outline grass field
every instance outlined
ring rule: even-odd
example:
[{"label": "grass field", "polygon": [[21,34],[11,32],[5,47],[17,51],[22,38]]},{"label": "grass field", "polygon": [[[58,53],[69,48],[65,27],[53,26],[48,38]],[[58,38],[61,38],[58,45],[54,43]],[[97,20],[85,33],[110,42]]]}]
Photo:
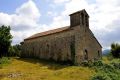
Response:
[{"label": "grass field", "polygon": [[89,80],[91,76],[95,74],[95,71],[90,68],[86,67],[76,66],[63,65],[52,63],[47,61],[43,61],[35,59],[27,59],[13,58],[12,57],[11,62],[9,65],[5,66],[1,69],[0,70],[0,80]]}]

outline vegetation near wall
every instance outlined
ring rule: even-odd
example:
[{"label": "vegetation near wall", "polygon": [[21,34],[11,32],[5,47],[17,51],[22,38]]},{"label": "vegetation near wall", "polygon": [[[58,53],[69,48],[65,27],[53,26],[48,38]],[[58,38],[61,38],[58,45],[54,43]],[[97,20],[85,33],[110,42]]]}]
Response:
[{"label": "vegetation near wall", "polygon": [[16,45],[10,46],[9,49],[9,56],[12,57],[20,57],[21,55],[21,45],[17,44]]},{"label": "vegetation near wall", "polygon": [[95,77],[92,78],[92,80],[119,80],[120,78],[120,60],[113,60],[108,64],[103,63],[103,65],[101,66],[97,66],[99,67],[94,66],[94,67],[96,70],[97,74],[93,76]]},{"label": "vegetation near wall", "polygon": [[[96,72],[95,76],[94,74],[93,77],[92,76],[91,80],[119,80],[120,78],[120,59],[111,59],[113,60],[106,59],[109,60],[109,63],[105,63],[103,59],[103,61],[97,61],[92,63],[90,62],[83,62],[82,65],[83,66],[91,68],[95,70]],[[106,56],[105,58],[107,58]]]},{"label": "vegetation near wall", "polygon": [[95,69],[96,73],[91,79],[92,80],[119,80],[120,78],[120,45],[117,43],[112,43],[111,46],[111,51],[105,58],[104,56],[102,61],[97,61],[92,63],[90,62],[83,62],[82,65],[84,66],[91,67],[89,68]]}]

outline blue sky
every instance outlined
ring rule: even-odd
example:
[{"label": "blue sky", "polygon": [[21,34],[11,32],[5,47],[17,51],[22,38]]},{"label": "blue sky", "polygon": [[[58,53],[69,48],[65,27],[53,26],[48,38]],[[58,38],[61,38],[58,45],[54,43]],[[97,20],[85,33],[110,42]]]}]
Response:
[{"label": "blue sky", "polygon": [[12,30],[11,29],[11,33],[13,36],[13,40],[12,44],[17,44],[21,42],[25,38],[29,37],[29,36],[38,32],[42,32],[47,30],[54,29],[60,27],[68,26],[70,24],[69,21],[69,14],[70,14],[77,11],[82,9],[86,9],[90,17],[90,28],[93,32],[95,36],[96,36],[98,40],[102,45],[104,49],[109,47],[112,42],[120,42],[120,37],[119,33],[120,27],[120,0],[1,0],[0,3],[0,25],[10,25]]},{"label": "blue sky", "polygon": [[15,11],[17,7],[22,6],[20,5],[27,1],[28,0],[0,0],[0,12],[4,12],[10,14],[14,13],[14,11]]}]

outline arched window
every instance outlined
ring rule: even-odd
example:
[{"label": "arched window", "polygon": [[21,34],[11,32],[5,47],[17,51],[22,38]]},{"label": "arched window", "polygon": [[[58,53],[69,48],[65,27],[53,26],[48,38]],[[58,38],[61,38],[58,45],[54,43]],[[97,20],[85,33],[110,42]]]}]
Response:
[{"label": "arched window", "polygon": [[84,59],[87,60],[88,60],[88,52],[85,48],[85,52]]},{"label": "arched window", "polygon": [[100,51],[98,49],[98,57],[100,57]]}]

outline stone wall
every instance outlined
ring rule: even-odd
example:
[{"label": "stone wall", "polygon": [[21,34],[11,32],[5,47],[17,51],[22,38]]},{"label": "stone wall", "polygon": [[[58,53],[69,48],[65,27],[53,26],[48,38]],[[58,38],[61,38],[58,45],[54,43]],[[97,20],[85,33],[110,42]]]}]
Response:
[{"label": "stone wall", "polygon": [[[78,64],[82,62],[80,61],[84,61],[88,60],[86,61],[91,60],[92,61],[100,59],[102,56],[102,47],[101,46],[93,34],[89,28],[90,27],[84,26],[79,26],[77,30],[76,31],[76,35],[75,42],[76,48],[75,46],[76,50],[76,55],[75,56],[76,62],[74,63]],[[87,59],[85,58],[87,55]]]},{"label": "stone wall", "polygon": [[[29,57],[34,57],[42,59],[52,59],[56,61],[69,61],[67,60],[74,62],[75,64],[79,64],[83,61],[88,60],[86,61],[91,60],[92,60],[92,61],[100,59],[102,55],[101,52],[102,54],[102,48],[98,42],[97,41],[93,34],[89,28],[90,27],[80,26],[77,26],[70,28],[70,30],[46,36],[40,37],[38,38],[25,41],[24,42],[23,47],[22,52],[24,56]],[[87,58],[86,60],[86,56],[87,54]]]},{"label": "stone wall", "polygon": [[74,40],[73,39],[75,38],[72,38],[76,35],[75,34],[74,35],[75,31],[71,29],[71,30],[66,31],[59,33],[54,34],[46,36],[45,36],[38,38],[30,40],[24,41],[24,44],[22,46],[23,50],[22,48],[22,55],[25,57],[34,57],[42,59],[52,59],[56,61],[69,61],[67,60],[71,61],[72,60],[71,55],[71,47],[70,49],[71,44]]}]

